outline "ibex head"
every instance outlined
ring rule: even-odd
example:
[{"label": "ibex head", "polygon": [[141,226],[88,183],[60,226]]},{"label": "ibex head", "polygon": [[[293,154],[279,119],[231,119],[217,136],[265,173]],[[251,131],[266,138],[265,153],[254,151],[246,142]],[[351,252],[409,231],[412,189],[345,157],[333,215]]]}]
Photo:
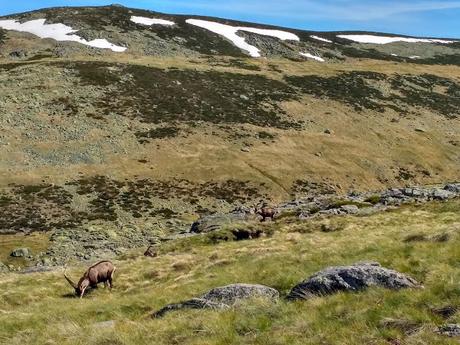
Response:
[{"label": "ibex head", "polygon": [[89,280],[84,278],[84,277],[81,278],[78,284],[77,284],[71,279],[66,275],[66,270],[64,273],[65,280],[66,279],[70,285],[74,288],[75,292],[76,295],[82,297],[85,291],[89,285]]}]

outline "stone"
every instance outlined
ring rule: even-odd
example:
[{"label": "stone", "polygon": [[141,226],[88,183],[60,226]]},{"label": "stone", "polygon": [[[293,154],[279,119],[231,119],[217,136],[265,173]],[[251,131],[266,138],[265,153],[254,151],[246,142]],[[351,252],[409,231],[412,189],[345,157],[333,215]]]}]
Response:
[{"label": "stone", "polygon": [[241,301],[253,298],[265,298],[274,301],[279,300],[279,292],[275,289],[263,285],[243,284],[233,284],[215,288],[200,296],[184,302],[171,304],[168,305],[156,312],[151,316],[156,317],[161,317],[168,312],[176,310],[187,309],[226,309],[235,305]]},{"label": "stone", "polygon": [[333,134],[333,131],[329,129],[325,129],[324,132],[326,134],[330,134],[328,135]]},{"label": "stone", "polygon": [[12,257],[17,257],[15,258],[22,257],[29,257],[30,255],[30,249],[28,248],[18,248],[14,250],[13,250],[10,255]]},{"label": "stone", "polygon": [[460,337],[460,324],[447,324],[438,328],[438,329],[436,332],[436,333],[450,337]]},{"label": "stone", "polygon": [[460,194],[460,183],[456,183],[458,184],[447,184],[444,188],[444,190],[448,191],[453,193]]},{"label": "stone", "polygon": [[10,51],[9,57],[11,58],[18,59],[22,59],[27,57],[27,52],[23,50],[15,50],[11,52]]},{"label": "stone", "polygon": [[372,286],[377,286],[392,289],[411,288],[422,287],[417,281],[408,276],[393,270],[382,267],[378,262],[362,262],[347,266],[339,266],[326,268],[298,284],[291,290],[287,298],[290,300],[307,299],[317,296],[333,294],[342,291],[360,291]]},{"label": "stone", "polygon": [[235,222],[247,220],[247,215],[240,213],[231,213],[229,214],[217,214],[213,215],[205,216],[201,218],[197,221],[192,224],[190,231],[192,233],[206,233],[219,230],[224,226]]},{"label": "stone", "polygon": [[344,205],[340,207],[340,210],[347,214],[357,214],[359,211],[359,207],[355,205]]},{"label": "stone", "polygon": [[432,192],[431,196],[433,199],[438,200],[446,200],[454,196],[455,195],[451,192],[447,190],[441,189],[436,189]]}]

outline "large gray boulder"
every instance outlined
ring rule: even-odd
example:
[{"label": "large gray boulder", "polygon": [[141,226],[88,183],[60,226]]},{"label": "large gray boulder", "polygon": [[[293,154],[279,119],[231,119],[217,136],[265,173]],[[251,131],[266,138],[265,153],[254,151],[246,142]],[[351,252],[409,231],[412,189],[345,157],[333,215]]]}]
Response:
[{"label": "large gray boulder", "polygon": [[396,271],[382,267],[379,263],[373,262],[362,262],[347,266],[330,267],[315,274],[297,285],[292,289],[287,298],[291,300],[311,298],[315,296],[320,296],[332,294],[341,291],[357,291],[365,289],[371,286],[378,286],[392,289],[413,288],[422,286],[417,281],[410,277]]},{"label": "large gray boulder", "polygon": [[279,292],[275,289],[263,285],[243,284],[233,284],[225,286],[214,288],[201,296],[184,302],[170,304],[151,315],[154,317],[161,317],[168,312],[183,309],[225,309],[235,305],[237,302],[252,298],[266,298],[274,301],[279,298]]}]

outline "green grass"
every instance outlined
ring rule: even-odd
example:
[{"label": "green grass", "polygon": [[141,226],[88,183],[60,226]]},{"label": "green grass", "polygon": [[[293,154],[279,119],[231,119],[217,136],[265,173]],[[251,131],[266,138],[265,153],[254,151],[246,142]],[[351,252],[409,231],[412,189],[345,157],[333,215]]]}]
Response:
[{"label": "green grass", "polygon": [[[165,245],[160,256],[154,259],[142,258],[141,251],[132,253],[116,263],[118,268],[112,293],[101,288],[82,300],[67,297],[72,291],[63,278],[61,272],[26,275],[7,275],[0,278],[0,343],[11,344],[294,344],[390,344],[395,338],[405,344],[457,344],[457,340],[444,338],[433,333],[432,329],[446,321],[431,313],[430,308],[459,303],[460,297],[460,273],[458,261],[460,254],[460,201],[453,201],[448,203],[430,204],[420,207],[408,206],[398,210],[366,217],[343,217],[303,222],[286,219],[281,222],[261,224],[275,230],[273,236],[250,241],[226,242],[213,245],[194,237],[188,245],[184,242],[169,252]],[[226,311],[181,311],[172,313],[161,319],[150,320],[149,313],[167,304],[196,296],[213,287],[238,282],[266,284],[278,289],[283,296],[298,282],[326,266],[352,263],[361,260],[376,260],[384,265],[409,274],[424,283],[425,289],[395,291],[373,288],[361,293],[343,293],[332,296],[293,303],[282,301],[273,305],[265,301],[253,301]],[[451,240],[442,243],[428,242],[407,243],[403,240],[409,235],[422,232],[428,236],[451,231]],[[422,329],[411,335],[382,324],[385,318],[401,319],[420,324]],[[344,224],[342,231],[326,233],[320,231],[321,224],[339,222]],[[115,330],[101,327],[96,323],[115,319]],[[80,266],[69,271],[76,278],[85,268]],[[448,322],[460,322],[460,317],[457,313]],[[302,228],[310,228],[310,231],[302,233]]]}]

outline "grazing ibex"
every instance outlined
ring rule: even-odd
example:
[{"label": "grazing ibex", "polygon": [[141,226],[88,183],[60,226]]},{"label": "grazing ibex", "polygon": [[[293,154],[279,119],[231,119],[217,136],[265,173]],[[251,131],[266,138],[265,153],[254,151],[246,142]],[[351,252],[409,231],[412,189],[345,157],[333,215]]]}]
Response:
[{"label": "grazing ibex", "polygon": [[110,288],[114,287],[112,282],[114,271],[116,270],[115,266],[109,261],[102,261],[90,267],[79,280],[78,284],[76,284],[64,273],[65,278],[69,283],[75,290],[76,295],[82,298],[85,292],[88,287],[95,288],[100,283],[104,283],[105,286],[109,285]]},{"label": "grazing ibex", "polygon": [[265,218],[271,218],[269,219],[274,220],[274,216],[275,216],[277,212],[275,209],[268,207],[257,208],[256,206],[255,210],[255,214],[257,214],[261,216],[262,218],[261,222],[263,222],[267,219]]},{"label": "grazing ibex", "polygon": [[158,255],[158,249],[157,245],[150,245],[146,251],[144,252],[144,256],[149,257],[157,257]]}]

